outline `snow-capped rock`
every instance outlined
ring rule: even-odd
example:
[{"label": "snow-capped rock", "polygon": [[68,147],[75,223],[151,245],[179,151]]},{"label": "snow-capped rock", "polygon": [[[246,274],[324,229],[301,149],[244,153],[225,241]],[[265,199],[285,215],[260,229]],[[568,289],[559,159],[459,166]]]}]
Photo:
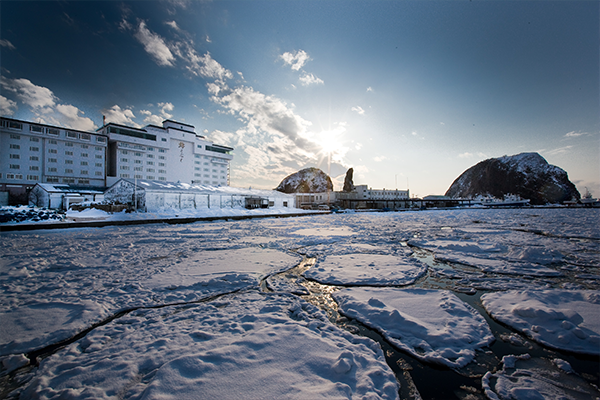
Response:
[{"label": "snow-capped rock", "polygon": [[311,167],[299,171],[284,178],[275,190],[286,193],[318,193],[330,191],[333,191],[333,185],[330,177],[318,168]]},{"label": "snow-capped rock", "polygon": [[523,153],[513,156],[506,156],[485,160],[468,169],[455,180],[448,190],[445,195],[454,198],[468,198],[480,195],[488,195],[498,198],[502,198],[508,194],[515,194],[525,199],[529,199],[533,205],[538,205],[550,203],[558,203],[573,199],[580,199],[580,194],[573,183],[569,180],[566,172],[557,166],[551,165],[538,153]]}]

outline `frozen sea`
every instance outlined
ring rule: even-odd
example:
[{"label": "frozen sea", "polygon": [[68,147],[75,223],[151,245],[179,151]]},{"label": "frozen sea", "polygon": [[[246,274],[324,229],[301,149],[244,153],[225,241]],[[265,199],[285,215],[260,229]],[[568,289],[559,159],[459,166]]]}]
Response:
[{"label": "frozen sea", "polygon": [[444,210],[392,213],[367,212],[253,220],[200,222],[176,225],[158,224],[0,233],[0,398],[45,399],[315,399],[322,398],[385,399],[403,398],[426,399],[598,399],[600,379],[600,209],[539,209]]}]

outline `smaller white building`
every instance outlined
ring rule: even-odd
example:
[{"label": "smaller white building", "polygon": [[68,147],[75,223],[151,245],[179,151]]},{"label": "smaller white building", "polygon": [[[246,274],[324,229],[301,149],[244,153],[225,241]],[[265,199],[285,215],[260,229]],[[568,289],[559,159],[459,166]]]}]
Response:
[{"label": "smaller white building", "polygon": [[156,212],[167,209],[237,208],[276,207],[295,207],[295,197],[291,195],[275,191],[236,188],[227,186],[209,186],[205,185],[144,180],[140,179],[136,180],[123,178],[118,181],[105,192],[105,200],[112,203],[129,204],[138,210]]},{"label": "smaller white building", "polygon": [[29,193],[29,205],[40,207],[68,210],[72,204],[87,202],[100,202],[104,200],[104,192],[99,188],[84,188],[63,184],[37,183]]}]

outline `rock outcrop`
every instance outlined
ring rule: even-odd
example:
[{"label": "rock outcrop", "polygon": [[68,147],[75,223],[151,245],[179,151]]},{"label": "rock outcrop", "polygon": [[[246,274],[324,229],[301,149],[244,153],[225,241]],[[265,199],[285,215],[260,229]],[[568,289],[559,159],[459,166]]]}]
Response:
[{"label": "rock outcrop", "polygon": [[354,190],[353,177],[353,168],[349,168],[346,173],[344,181],[344,183],[342,191],[345,192],[351,192]]},{"label": "rock outcrop", "polygon": [[318,193],[330,191],[333,191],[333,184],[329,176],[321,170],[317,168],[311,167],[299,171],[284,178],[275,190],[286,193]]},{"label": "rock outcrop", "polygon": [[471,198],[481,195],[489,195],[501,199],[504,195],[511,194],[519,195],[524,199],[529,199],[531,205],[541,205],[551,203],[558,203],[573,199],[577,200],[581,197],[574,184],[569,180],[566,172],[561,168],[551,165],[538,153],[523,153],[513,156],[506,156],[485,160],[468,169],[457,178],[446,192],[446,196],[454,198]]}]

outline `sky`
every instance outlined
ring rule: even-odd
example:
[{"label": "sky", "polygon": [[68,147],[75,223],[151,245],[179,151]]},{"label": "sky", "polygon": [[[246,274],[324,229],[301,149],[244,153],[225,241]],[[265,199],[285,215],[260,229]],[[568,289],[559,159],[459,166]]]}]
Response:
[{"label": "sky", "polygon": [[0,6],[0,115],[84,130],[96,130],[105,121],[140,127],[170,119],[195,125],[196,131],[216,143],[233,147],[231,186],[272,189],[288,175],[307,167],[319,167],[334,179],[334,190],[341,190],[347,168],[354,168],[354,185],[365,184],[378,189],[409,189],[412,196],[443,194],[461,173],[483,159],[538,151],[549,163],[563,168],[583,195],[587,186],[595,197],[600,197],[600,159],[599,2],[595,1],[325,1],[163,1],[1,1]]}]

